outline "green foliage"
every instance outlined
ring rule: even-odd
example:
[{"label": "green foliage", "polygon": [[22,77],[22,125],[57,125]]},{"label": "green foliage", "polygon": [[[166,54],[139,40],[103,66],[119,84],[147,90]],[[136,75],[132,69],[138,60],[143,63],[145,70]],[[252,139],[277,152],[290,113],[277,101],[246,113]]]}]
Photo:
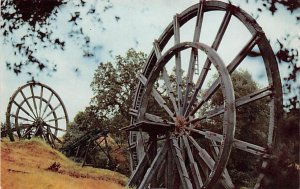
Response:
[{"label": "green foliage", "polygon": [[[249,142],[253,142],[257,144],[265,145],[263,141],[265,141],[267,131],[268,115],[268,105],[267,101],[263,99],[249,104],[243,107],[237,108],[237,116],[236,118],[237,122],[237,126],[235,132],[235,138],[247,138]],[[231,77],[234,89],[235,98],[238,99],[251,93],[259,90],[259,86],[252,78],[249,72],[245,70],[239,70],[241,71],[236,71],[232,73]],[[211,103],[212,107],[219,106],[223,104],[223,97],[220,89],[212,98],[212,102]],[[220,120],[216,120],[221,126],[222,119],[218,119]]]},{"label": "green foliage", "polygon": [[145,53],[141,52],[137,52],[133,49],[129,49],[124,57],[120,56],[116,56],[115,63],[108,62],[106,63],[100,63],[100,64],[95,72],[91,87],[94,94],[93,98],[91,100],[91,105],[95,108],[98,118],[105,121],[105,125],[109,130],[112,133],[120,136],[118,129],[129,125],[130,121],[129,109],[132,107],[133,100],[135,93],[135,89],[138,82],[138,73],[140,73],[143,65],[147,58]]},{"label": "green foliage", "polygon": [[[239,108],[237,108],[236,121],[235,138],[255,144],[263,146],[266,146],[266,141],[267,135],[268,121],[268,105],[267,101],[263,99],[263,100],[256,101]],[[242,151],[235,149],[233,149],[228,165],[229,172],[233,181],[236,185],[236,187],[245,186],[251,186],[256,182],[257,174],[259,174],[259,170],[256,169],[258,163],[259,163],[257,158],[247,152]],[[245,70],[240,70],[232,73],[231,77],[234,89],[235,98],[238,99],[251,93],[259,90],[259,86],[252,78],[249,72]],[[212,98],[209,107],[213,109],[224,104],[223,96],[221,90],[218,90]],[[207,125],[205,127],[213,128],[214,131],[220,133],[222,132],[222,125],[223,119],[222,115],[215,118]]]},{"label": "green foliage", "polygon": [[65,146],[74,141],[83,135],[87,132],[98,127],[102,128],[102,120],[97,118],[97,117],[94,110],[95,108],[91,106],[89,107],[87,107],[84,112],[78,112],[74,119],[74,122],[70,123],[68,126],[67,132],[66,133],[63,137],[64,139],[63,146]]},{"label": "green foliage", "polygon": [[[129,109],[132,105],[135,92],[135,88],[138,82],[137,74],[141,71],[142,66],[146,60],[146,54],[129,49],[125,56],[116,56],[115,62],[100,63],[95,72],[91,87],[94,94],[89,107],[86,108],[84,112],[79,112],[75,117],[73,122],[68,126],[68,130],[64,138],[64,147],[75,141],[89,131],[96,128],[107,129],[114,140],[119,144],[127,143],[127,137],[125,132],[120,132],[119,129],[130,124],[130,120]],[[115,169],[123,173],[128,173],[129,168],[129,164],[126,159],[127,154],[124,151],[116,149],[120,147],[114,146],[113,152],[115,157],[113,157],[114,166],[110,166],[105,168]],[[93,163],[97,166],[102,167],[107,165],[107,157],[100,151],[95,150],[91,151],[87,159],[87,163]],[[77,161],[82,161],[85,148],[81,148],[78,152],[79,156],[75,157],[76,152],[74,151],[68,155]]]},{"label": "green foliage", "polygon": [[7,130],[6,126],[6,123],[2,123],[1,121],[1,136],[2,138],[7,136],[6,128]]},{"label": "green foliage", "polygon": [[261,188],[267,188],[280,189],[285,188],[294,189],[298,189],[300,185],[299,180],[299,144],[300,114],[300,109],[294,109],[289,112],[282,118],[280,127],[278,128],[277,143],[274,150],[275,154],[274,158],[269,162],[268,166],[261,171],[265,174],[265,178]]},{"label": "green foliage", "polygon": [[[64,136],[63,139],[64,137],[62,148],[64,150],[70,145],[81,138],[83,136],[90,131],[99,128],[103,130],[106,129],[100,125],[102,125],[102,120],[98,119],[94,111],[94,107],[90,106],[92,107],[87,107],[84,112],[78,112],[74,119],[74,122],[70,123],[68,126],[67,132]],[[89,155],[86,161],[89,164],[94,164],[95,166],[99,165],[99,167],[106,168],[107,164],[108,163],[102,164],[97,158],[98,157],[102,156],[101,152],[96,145],[91,147],[90,149],[96,148],[99,150],[91,150],[89,151]],[[87,144],[82,144],[82,145],[77,152],[77,149],[67,150],[66,153],[67,156],[77,162],[81,162],[84,160],[84,156],[87,146]],[[107,156],[106,159],[107,161]]]}]

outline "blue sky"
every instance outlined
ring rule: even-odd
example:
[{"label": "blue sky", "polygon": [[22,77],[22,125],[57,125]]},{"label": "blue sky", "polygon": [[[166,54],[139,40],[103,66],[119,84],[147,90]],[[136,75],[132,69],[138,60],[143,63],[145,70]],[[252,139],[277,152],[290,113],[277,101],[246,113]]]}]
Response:
[{"label": "blue sky", "polygon": [[[102,25],[94,25],[91,20],[82,19],[78,24],[83,26],[84,30],[91,38],[91,44],[98,47],[96,56],[93,58],[82,58],[82,51],[75,40],[68,38],[68,32],[71,28],[70,24],[66,24],[71,17],[70,13],[66,11],[58,13],[57,28],[53,34],[59,36],[66,40],[66,50],[62,51],[54,50],[50,48],[42,49],[38,52],[39,57],[47,58],[54,62],[58,65],[57,71],[50,77],[44,72],[39,73],[37,80],[50,86],[61,96],[68,110],[69,116],[72,120],[77,112],[83,110],[89,103],[92,93],[90,86],[94,72],[99,62],[113,61],[114,56],[119,55],[124,55],[130,47],[148,54],[151,50],[154,39],[158,38],[165,28],[172,20],[174,15],[181,12],[199,1],[193,0],[178,1],[168,0],[161,1],[157,0],[150,1],[140,0],[112,0],[113,7],[101,14]],[[0,112],[0,119],[3,123],[5,119],[5,113],[9,98],[18,87],[26,83],[29,78],[24,73],[17,77],[12,71],[8,71],[5,65],[6,60],[12,55],[13,49],[7,44],[2,43],[0,49],[0,103],[1,107]],[[272,44],[274,44],[277,37],[284,37],[286,33],[297,34],[299,28],[296,24],[295,18],[291,16],[289,12],[280,9],[275,16],[271,16],[270,12],[265,11],[258,17],[257,21],[262,27]],[[255,0],[249,4],[241,4],[240,6],[247,12],[256,12]],[[258,67],[253,66],[248,69],[254,77],[258,77],[257,72]],[[96,8],[103,9],[102,1],[90,1]],[[247,34],[240,30],[234,41],[242,40],[243,36]],[[221,55],[224,60],[229,59],[231,55],[225,51]],[[282,77],[286,74],[287,68],[281,65],[280,70]],[[299,47],[299,41],[291,41],[292,45]],[[80,72],[74,72],[75,68],[79,68]],[[115,19],[116,16],[121,18],[117,22]],[[21,36],[26,31],[20,31]],[[234,3],[245,1],[231,1]],[[275,50],[278,46],[272,45]],[[82,8],[81,12],[87,11]],[[215,16],[211,16],[212,21]],[[230,42],[231,38],[226,39]]]}]

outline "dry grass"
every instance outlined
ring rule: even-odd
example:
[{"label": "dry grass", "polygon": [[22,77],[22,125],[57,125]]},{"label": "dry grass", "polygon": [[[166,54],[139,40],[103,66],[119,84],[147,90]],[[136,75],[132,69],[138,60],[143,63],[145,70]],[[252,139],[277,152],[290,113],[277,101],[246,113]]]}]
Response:
[{"label": "dry grass", "polygon": [[[11,142],[4,140],[1,141],[1,185],[2,189],[45,189],[49,188],[54,189],[79,189],[83,188],[87,189],[91,188],[104,189],[118,189],[123,188],[126,183],[127,179],[125,176],[118,173],[107,170],[99,169],[88,167],[83,168],[68,159],[62,154],[51,148],[43,142],[36,139],[28,141]],[[60,168],[56,171],[52,171],[46,170],[55,162],[60,164]]]}]

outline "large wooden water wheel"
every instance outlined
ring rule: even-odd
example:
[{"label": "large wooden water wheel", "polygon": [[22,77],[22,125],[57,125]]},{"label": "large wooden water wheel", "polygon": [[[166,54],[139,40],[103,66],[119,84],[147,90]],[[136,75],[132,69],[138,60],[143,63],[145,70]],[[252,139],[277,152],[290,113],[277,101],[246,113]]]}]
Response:
[{"label": "large wooden water wheel", "polygon": [[7,108],[6,117],[6,131],[11,141],[13,141],[16,139],[30,139],[33,137],[40,137],[42,138],[53,147],[56,147],[56,144],[61,143],[59,137],[63,135],[66,131],[68,122],[68,117],[67,112],[65,106],[63,102],[59,96],[53,89],[48,86],[44,84],[35,82],[31,82],[22,86],[17,89],[11,97]]},{"label": "large wooden water wheel", "polygon": [[[132,111],[132,124],[124,129],[129,132],[129,144],[132,174],[127,185],[139,188],[222,188],[235,188],[236,184],[233,176],[235,170],[238,166],[227,166],[228,161],[233,165],[237,155],[250,159],[253,164],[251,171],[247,170],[255,178],[249,181],[253,188],[258,188],[263,178],[263,174],[259,174],[259,170],[267,166],[267,160],[272,156],[272,147],[275,141],[275,131],[281,114],[282,100],[282,92],[280,78],[277,63],[271,47],[262,29],[250,15],[236,6],[218,1],[200,1],[200,3],[190,7],[181,13],[177,14],[158,39],[154,41],[154,46],[140,76]],[[264,73],[265,83],[253,88],[245,94],[243,91],[234,91],[235,84],[230,76],[240,68],[244,69],[254,67],[258,62]],[[248,120],[249,125],[242,127],[241,118]],[[256,112],[260,112],[256,116],[261,117],[260,121],[256,121],[256,117],[251,117]],[[216,31],[210,28],[217,26]],[[257,59],[252,59],[254,53]],[[255,131],[256,135],[251,134]]]}]

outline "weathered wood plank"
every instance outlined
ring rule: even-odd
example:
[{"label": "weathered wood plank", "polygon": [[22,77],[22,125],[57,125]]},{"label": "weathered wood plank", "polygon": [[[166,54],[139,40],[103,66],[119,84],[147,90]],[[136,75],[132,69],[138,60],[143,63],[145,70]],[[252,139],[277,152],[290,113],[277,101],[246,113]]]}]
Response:
[{"label": "weathered wood plank", "polygon": [[[185,114],[183,115],[187,115],[195,101],[199,91],[201,89],[208,72],[210,70],[211,62],[208,58],[207,58],[202,69],[199,77],[196,83],[196,85],[195,90],[189,103],[185,111]],[[225,15],[219,29],[217,34],[212,45],[212,48],[216,50],[217,50],[221,42],[228,25],[230,21],[231,15],[231,11],[228,10]]]},{"label": "weathered wood plank", "polygon": [[[254,35],[253,35],[251,39],[249,41],[241,50],[238,54],[231,62],[227,67],[228,72],[231,73],[235,70],[244,59],[251,50],[256,44],[260,37],[258,33]],[[210,98],[217,90],[220,86],[219,78],[217,79],[216,79],[205,93],[205,94],[200,102],[196,104],[194,110],[193,108],[191,112],[189,112],[189,116],[193,116],[205,102],[207,102]]]},{"label": "weathered wood plank", "polygon": [[[195,68],[195,61],[196,57],[194,56],[198,56],[198,50],[196,49],[192,49],[191,52],[188,70],[186,81],[186,89],[184,99],[183,109],[183,113],[184,113],[187,106],[187,104],[191,90],[192,86],[193,79]],[[202,25],[204,12],[204,6],[205,0],[201,0],[199,3],[199,6],[197,14],[196,22],[193,39],[193,42],[199,42]]]},{"label": "weathered wood plank", "polygon": [[149,183],[155,176],[156,173],[157,175],[157,172],[168,151],[168,142],[166,142],[162,148],[161,148],[156,156],[152,162],[145,175],[144,176],[143,181],[142,179],[140,186],[139,184],[138,189],[142,189],[146,188]]},{"label": "weathered wood plank", "polygon": [[191,179],[190,179],[186,168],[185,163],[183,160],[182,154],[179,147],[178,142],[176,138],[171,138],[170,143],[170,147],[172,151],[173,156],[177,167],[178,172],[179,172],[181,183],[184,189],[189,189],[193,188],[191,181]]},{"label": "weathered wood plank", "polygon": [[[144,175],[146,171],[146,169],[149,165],[150,160],[148,155],[144,153],[143,157],[140,160],[136,168],[131,175],[131,177],[129,178],[127,186],[134,186],[138,184],[138,182],[142,180]],[[147,150],[155,148],[153,146],[153,145],[157,145],[153,143],[155,142],[151,142],[148,147]]]},{"label": "weathered wood plank", "polygon": [[189,144],[188,140],[186,136],[182,136],[183,141],[187,154],[190,164],[189,164],[192,174],[193,179],[193,183],[194,183],[196,188],[199,189],[203,186],[203,182],[200,174],[198,166],[195,161],[192,153],[191,148]]},{"label": "weathered wood plank", "polygon": [[[155,88],[153,88],[151,93],[154,98],[156,101],[160,106],[161,107],[165,110],[172,119],[175,120],[175,114],[176,116],[175,112],[172,112],[168,106],[165,104],[167,104],[165,100],[163,98]],[[139,79],[144,86],[147,82],[147,78],[144,75],[140,74]]]},{"label": "weathered wood plank", "polygon": [[139,121],[141,122],[134,123],[126,127],[121,128],[121,130],[128,131],[140,131],[140,128],[142,132],[155,133],[163,133],[169,131],[174,128],[174,126],[173,124],[163,123],[156,122],[144,121]]},{"label": "weathered wood plank", "polygon": [[[182,75],[181,58],[181,53],[179,52],[175,54],[176,76],[177,91],[178,99],[178,112],[181,116],[183,113],[183,104],[182,87]],[[177,13],[174,17],[173,21],[174,35],[174,41],[175,45],[179,43],[180,43],[180,25],[178,16]]]}]

